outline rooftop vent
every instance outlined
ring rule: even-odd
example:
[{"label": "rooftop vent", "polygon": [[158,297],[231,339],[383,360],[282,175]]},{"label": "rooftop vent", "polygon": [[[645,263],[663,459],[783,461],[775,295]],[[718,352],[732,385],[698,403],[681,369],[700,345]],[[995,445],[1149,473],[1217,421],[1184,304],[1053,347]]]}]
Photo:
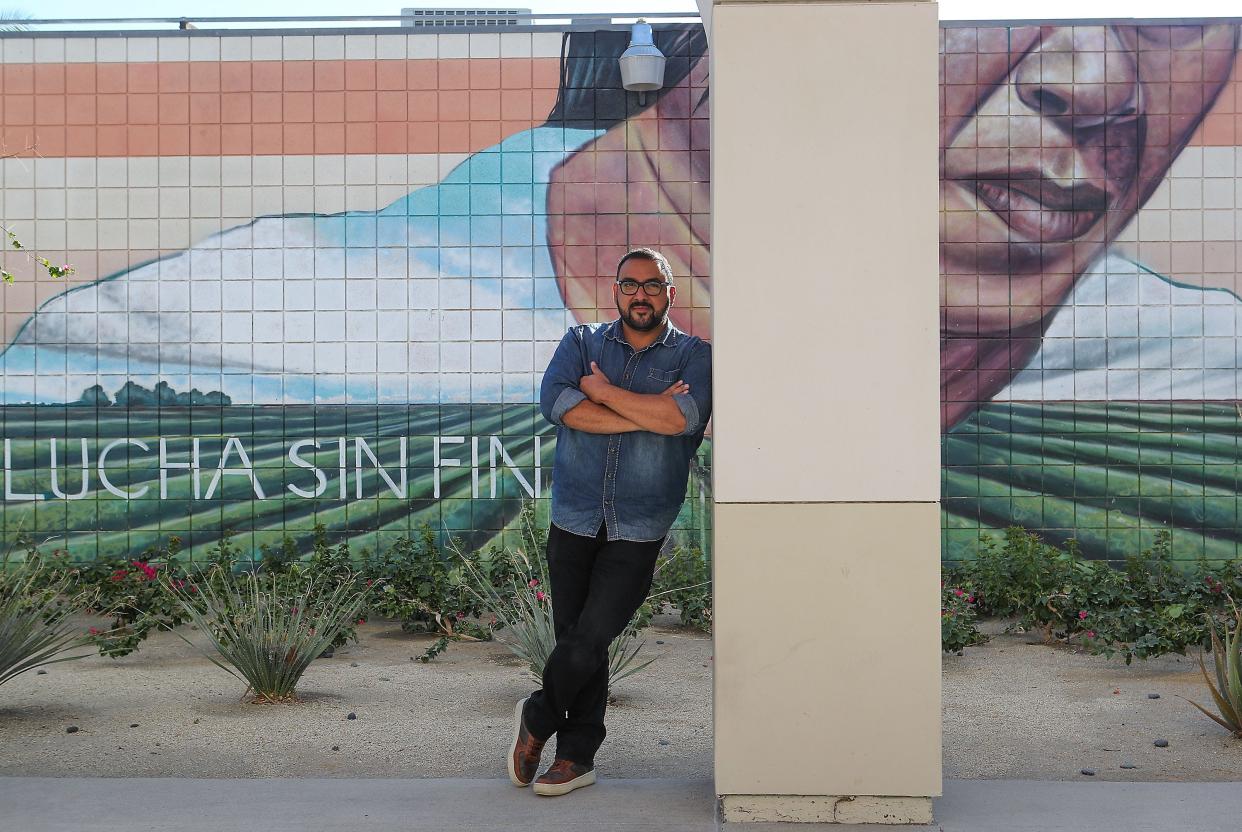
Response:
[{"label": "rooftop vent", "polygon": [[403,8],[401,12],[403,18],[402,25],[409,27],[487,27],[514,26],[529,22],[516,16],[530,14],[530,8],[481,9]]}]

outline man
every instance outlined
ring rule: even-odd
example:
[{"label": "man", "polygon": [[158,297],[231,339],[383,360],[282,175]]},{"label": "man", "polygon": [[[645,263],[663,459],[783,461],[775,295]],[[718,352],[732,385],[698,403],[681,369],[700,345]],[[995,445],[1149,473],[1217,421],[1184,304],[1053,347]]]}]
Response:
[{"label": "man", "polygon": [[[608,648],[647,597],[658,553],[683,501],[691,458],[701,442],[711,409],[711,353],[709,344],[676,328],[668,318],[677,293],[666,257],[650,249],[633,249],[620,258],[612,293],[620,317],[610,323],[574,326],[566,333],[545,372],[541,388],[541,410],[558,427],[547,557],[557,643],[545,666],[542,688],[518,703],[508,764],[511,781],[522,788],[535,780],[534,791],[541,795],[560,795],[595,782],[594,756],[606,735],[604,720],[608,691]],[[558,739],[554,763],[535,781],[544,743],[555,733]]]}]

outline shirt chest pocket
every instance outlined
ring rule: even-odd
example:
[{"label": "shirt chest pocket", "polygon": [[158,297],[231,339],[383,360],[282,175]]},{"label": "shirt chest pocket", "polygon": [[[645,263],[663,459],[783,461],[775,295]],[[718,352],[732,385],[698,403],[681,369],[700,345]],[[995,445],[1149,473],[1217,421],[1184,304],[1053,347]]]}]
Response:
[{"label": "shirt chest pocket", "polygon": [[644,388],[643,392],[654,393],[661,393],[679,379],[679,370],[675,368],[666,370],[654,367],[650,368],[645,378]]}]

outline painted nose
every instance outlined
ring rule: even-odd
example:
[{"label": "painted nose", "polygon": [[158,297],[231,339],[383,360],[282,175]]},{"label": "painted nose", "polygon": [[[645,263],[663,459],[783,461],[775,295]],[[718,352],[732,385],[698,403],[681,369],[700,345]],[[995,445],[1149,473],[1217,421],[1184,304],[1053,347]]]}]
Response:
[{"label": "painted nose", "polygon": [[1068,131],[1083,130],[1137,117],[1141,111],[1141,90],[1134,51],[1119,36],[1113,26],[1091,27],[1054,27],[1041,38],[1038,46],[1027,53],[1017,68],[1015,83],[1017,95],[1026,106],[1059,124]]}]

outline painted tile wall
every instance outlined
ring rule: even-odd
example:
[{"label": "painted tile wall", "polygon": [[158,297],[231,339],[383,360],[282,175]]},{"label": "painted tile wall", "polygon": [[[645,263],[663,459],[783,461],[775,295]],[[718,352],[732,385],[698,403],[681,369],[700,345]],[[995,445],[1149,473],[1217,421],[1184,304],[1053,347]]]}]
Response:
[{"label": "painted tile wall", "polygon": [[[665,250],[682,277],[674,321],[687,332],[707,331],[706,257],[691,228],[706,228],[706,76],[700,27],[662,30],[658,40],[670,57],[668,89],[642,103],[620,89],[617,62],[629,32],[110,38],[0,38],[5,145],[16,155],[3,161],[4,220],[41,253],[77,267],[68,287],[26,271],[2,296],[6,347],[1,357],[5,467],[4,535],[11,541],[22,531],[84,557],[133,552],[175,533],[198,556],[230,529],[242,548],[278,543],[286,533],[304,544],[317,523],[357,546],[383,546],[425,522],[479,544],[504,533],[526,497],[547,500],[556,437],[536,407],[541,372],[568,325],[615,317],[609,275],[627,248],[647,244]],[[678,526],[678,537],[697,545],[706,538],[708,498],[697,475]]]},{"label": "painted tile wall", "polygon": [[[307,536],[316,521],[361,545],[379,545],[424,520],[482,542],[506,528],[523,494],[545,497],[555,440],[534,406],[541,371],[566,325],[613,318],[609,284],[616,260],[631,245],[653,245],[668,254],[680,279],[675,324],[705,337],[710,331],[707,62],[701,29],[674,25],[657,36],[670,60],[666,91],[642,104],[619,89],[615,58],[625,46],[625,32],[51,38],[0,36],[3,219],[29,242],[79,268],[68,285],[26,273],[1,293],[5,540],[22,531],[69,543],[76,553],[131,552],[174,532],[201,550],[233,528],[244,546]],[[944,557],[969,557],[983,533],[1021,523],[1058,543],[1075,536],[1090,556],[1120,558],[1171,528],[1177,556],[1236,557],[1239,537],[1238,277],[1242,236],[1242,111],[1237,20],[1168,25],[947,26],[942,29],[942,385]],[[693,543],[710,523],[696,476],[679,525]],[[758,311],[794,301],[757,275]],[[813,419],[807,433],[830,428],[831,419]]]},{"label": "painted tile wall", "polygon": [[1171,529],[1176,557],[1237,557],[1239,534],[1239,242],[1242,238],[1242,88],[1238,84],[1237,21],[1187,22],[1181,25],[959,26],[942,29],[942,386],[944,553],[947,558],[970,556],[982,531],[1022,524],[1059,543],[1074,536],[1091,557],[1121,558],[1151,544],[1158,529]]}]

